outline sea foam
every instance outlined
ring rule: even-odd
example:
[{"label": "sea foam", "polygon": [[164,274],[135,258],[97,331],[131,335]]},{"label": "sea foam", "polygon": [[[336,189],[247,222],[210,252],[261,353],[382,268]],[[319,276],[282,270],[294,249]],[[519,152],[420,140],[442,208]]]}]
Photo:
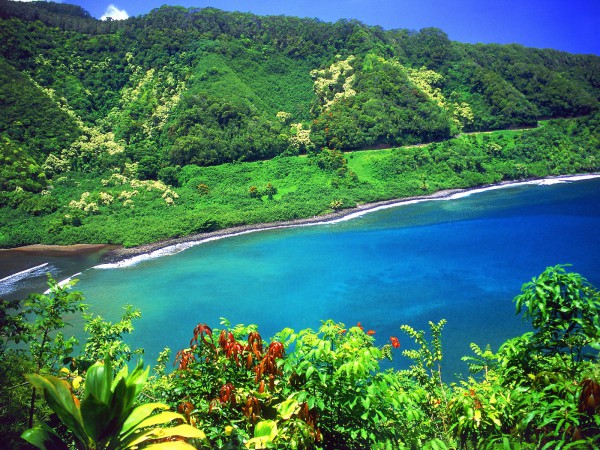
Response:
[{"label": "sea foam", "polygon": [[22,280],[27,278],[39,276],[49,271],[49,263],[43,263],[43,264],[24,270],[0,279],[0,294],[6,294],[12,291],[15,284]]},{"label": "sea foam", "polygon": [[[67,278],[58,282],[57,284],[59,287],[63,287],[73,279],[78,276],[81,275],[81,272],[77,272],[79,273],[74,274]],[[51,291],[51,289],[47,289],[44,293],[46,295],[50,293]]]}]

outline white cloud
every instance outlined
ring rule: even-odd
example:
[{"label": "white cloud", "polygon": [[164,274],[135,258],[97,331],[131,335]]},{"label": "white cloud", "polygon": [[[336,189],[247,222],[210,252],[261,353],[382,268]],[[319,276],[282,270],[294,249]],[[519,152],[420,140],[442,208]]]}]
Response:
[{"label": "white cloud", "polygon": [[121,10],[111,3],[107,8],[104,14],[100,19],[102,20],[106,20],[107,18],[111,18],[114,20],[124,20],[128,18],[129,16],[127,12],[123,9],[124,10]]}]

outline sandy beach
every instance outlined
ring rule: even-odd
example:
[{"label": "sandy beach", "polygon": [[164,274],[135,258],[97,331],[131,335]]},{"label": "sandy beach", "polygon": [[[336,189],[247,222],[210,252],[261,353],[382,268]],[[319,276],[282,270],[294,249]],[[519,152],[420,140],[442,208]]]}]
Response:
[{"label": "sandy beach", "polygon": [[119,246],[107,244],[86,244],[64,245],[55,245],[36,244],[8,249],[0,249],[0,252],[17,252],[35,255],[66,256],[77,254],[93,253],[102,250],[114,250],[120,247]]}]

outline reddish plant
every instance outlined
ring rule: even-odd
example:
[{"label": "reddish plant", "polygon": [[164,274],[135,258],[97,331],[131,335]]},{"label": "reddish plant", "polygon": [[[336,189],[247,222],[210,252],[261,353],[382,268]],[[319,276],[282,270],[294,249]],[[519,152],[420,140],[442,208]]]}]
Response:
[{"label": "reddish plant", "polygon": [[195,357],[193,353],[196,346],[191,346],[193,347],[189,349],[185,349],[178,351],[175,357],[174,366],[177,366],[177,370],[186,370],[191,362],[195,362]]},{"label": "reddish plant", "polygon": [[590,379],[587,379],[582,382],[582,387],[579,400],[579,407],[578,405],[579,412],[584,412],[590,416],[594,415],[600,411],[600,384],[594,380]]},{"label": "reddish plant", "polygon": [[400,347],[400,343],[398,338],[393,336],[389,338],[391,339],[390,340],[393,348],[398,348]]},{"label": "reddish plant", "polygon": [[239,357],[241,356],[244,350],[244,346],[240,343],[235,341],[229,343],[226,349],[226,357],[235,360],[236,364],[240,365]]},{"label": "reddish plant", "polygon": [[263,347],[262,338],[258,332],[250,332],[248,338],[248,345],[246,350],[250,352],[257,358],[261,357],[263,351]]},{"label": "reddish plant", "polygon": [[[205,344],[214,350],[216,348],[212,342],[212,329],[208,325],[204,324],[198,324],[194,329],[193,333],[194,335],[190,342],[190,346],[197,345],[203,343]],[[207,336],[210,337],[211,341],[207,340]]]},{"label": "reddish plant", "polygon": [[191,415],[191,414],[195,408],[193,404],[192,403],[188,401],[189,402],[183,402],[178,405],[177,412],[185,416],[187,423],[191,425],[192,424]]},{"label": "reddish plant", "polygon": [[284,357],[285,351],[284,347],[282,343],[277,341],[275,341],[270,343],[267,353],[275,358],[277,358],[281,359]]},{"label": "reddish plant", "polygon": [[253,396],[249,396],[246,401],[245,405],[242,407],[242,411],[245,417],[247,417],[251,419],[253,423],[257,423],[260,420],[261,412],[260,404],[257,398]]},{"label": "reddish plant", "polygon": [[219,394],[219,400],[221,404],[229,403],[235,406],[236,402],[235,395],[235,387],[229,382],[221,387]]},{"label": "reddish plant", "polygon": [[300,409],[298,413],[298,417],[305,422],[313,431],[314,437],[316,442],[320,442],[322,438],[321,432],[317,427],[317,412],[315,408],[309,409],[308,405],[305,401],[300,405]]},{"label": "reddish plant", "polygon": [[226,351],[228,346],[229,345],[233,342],[235,342],[234,335],[230,332],[225,331],[227,330],[222,330],[220,334],[218,342],[221,349]]}]

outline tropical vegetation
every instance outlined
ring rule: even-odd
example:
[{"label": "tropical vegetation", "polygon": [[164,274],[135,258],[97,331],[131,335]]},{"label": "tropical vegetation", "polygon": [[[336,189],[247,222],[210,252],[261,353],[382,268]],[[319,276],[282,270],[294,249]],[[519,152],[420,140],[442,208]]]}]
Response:
[{"label": "tropical vegetation", "polygon": [[[474,45],[451,42],[441,29],[387,30],[348,19],[332,23],[289,17],[263,17],[208,8],[163,7],[124,21],[98,21],[80,7],[63,3],[0,1],[0,248],[31,244],[113,243],[128,246],[234,226],[316,216],[365,203],[514,180],[600,170],[600,57],[508,45]],[[384,346],[375,345],[372,328],[326,320],[316,329],[294,330],[285,327],[268,343],[255,325],[209,324],[199,321],[175,356],[166,348],[150,372],[140,359],[142,351],[124,343],[142,312],[129,306],[115,324],[93,314],[71,282],[61,286],[50,278],[50,292],[0,304],[0,435],[8,448],[85,449],[166,448],[296,448],[300,449],[425,448],[503,449],[596,448],[600,445],[599,292],[580,275],[555,265],[526,284],[515,298],[516,309],[530,325],[530,331],[495,348],[474,342],[466,359],[471,373],[453,382],[443,373],[443,320],[422,331],[403,324]],[[85,324],[81,343],[66,331],[72,315],[82,315]],[[407,370],[386,369],[385,360],[407,358]]]},{"label": "tropical vegetation", "polygon": [[[86,309],[81,294],[50,279],[51,292],[46,295],[32,295],[24,304],[2,303],[2,352],[0,364],[4,381],[0,390],[3,441],[18,449],[26,440],[43,449],[97,449],[152,448],[216,448],[381,449],[596,448],[600,445],[600,293],[579,274],[567,271],[567,266],[553,266],[524,285],[514,300],[516,309],[531,326],[531,331],[506,341],[496,350],[472,342],[473,354],[465,357],[470,371],[454,382],[444,374],[442,337],[445,320],[430,324],[428,332],[403,324],[385,346],[375,346],[373,329],[366,330],[360,322],[352,327],[327,319],[316,329],[293,330],[285,327],[266,343],[255,325],[231,325],[225,318],[214,328],[201,321],[190,333],[191,339],[174,356],[165,348],[150,376],[140,360],[130,374],[127,363],[136,355],[122,341],[133,330],[129,308],[120,322],[113,324],[87,314],[86,343],[75,352],[73,338],[64,339],[66,313]],[[407,358],[407,370],[383,368],[382,363],[393,358]],[[35,316],[28,315],[33,307],[52,304]],[[49,324],[47,333],[39,334],[40,324]],[[24,373],[33,387],[19,379]],[[46,403],[34,401],[42,392]],[[13,346],[24,341],[30,349]]]}]

